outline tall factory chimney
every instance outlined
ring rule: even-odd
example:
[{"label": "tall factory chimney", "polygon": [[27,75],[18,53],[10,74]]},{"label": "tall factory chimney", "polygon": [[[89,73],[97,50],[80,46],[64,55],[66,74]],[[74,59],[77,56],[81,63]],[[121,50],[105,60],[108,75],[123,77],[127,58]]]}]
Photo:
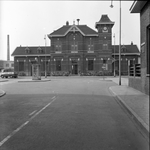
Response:
[{"label": "tall factory chimney", "polygon": [[9,39],[9,35],[7,35],[7,61],[11,60],[10,59],[10,50]]}]

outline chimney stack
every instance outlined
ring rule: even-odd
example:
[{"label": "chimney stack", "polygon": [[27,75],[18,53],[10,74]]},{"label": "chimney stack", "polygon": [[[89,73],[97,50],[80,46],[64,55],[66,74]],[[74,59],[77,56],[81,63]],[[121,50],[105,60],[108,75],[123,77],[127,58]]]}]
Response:
[{"label": "chimney stack", "polygon": [[79,23],[80,19],[77,19],[77,20],[79,26]]},{"label": "chimney stack", "polygon": [[66,26],[69,26],[69,22],[67,20],[66,22]]},{"label": "chimney stack", "polygon": [[10,50],[9,39],[9,35],[7,35],[7,61],[10,61]]}]

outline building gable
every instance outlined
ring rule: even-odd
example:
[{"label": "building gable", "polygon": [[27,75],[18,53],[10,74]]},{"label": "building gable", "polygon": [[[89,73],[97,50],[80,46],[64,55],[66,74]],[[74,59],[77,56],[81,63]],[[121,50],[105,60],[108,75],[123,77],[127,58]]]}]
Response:
[{"label": "building gable", "polygon": [[69,25],[63,26],[57,30],[48,35],[49,38],[54,37],[62,37],[66,36],[69,32],[79,32],[84,36],[98,36],[98,33],[97,32],[86,25],[77,25],[73,24],[75,25]]},{"label": "building gable", "polygon": [[66,31],[65,36],[66,36],[68,32],[74,32],[72,33],[79,32],[84,36],[86,35],[82,32],[83,31],[79,29],[76,25],[73,25]]}]

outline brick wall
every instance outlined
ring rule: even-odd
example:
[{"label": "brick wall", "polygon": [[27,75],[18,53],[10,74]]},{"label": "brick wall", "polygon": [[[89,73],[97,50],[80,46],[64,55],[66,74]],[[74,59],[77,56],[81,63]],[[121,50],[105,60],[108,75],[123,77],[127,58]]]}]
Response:
[{"label": "brick wall", "polygon": [[146,29],[147,27],[150,23],[150,3],[149,0],[143,8],[140,14],[140,18],[141,28],[140,30],[141,34],[141,45],[142,43],[141,48],[141,77],[139,78],[129,78],[129,86],[130,86],[148,95],[149,95],[149,78],[146,74],[147,68],[146,68],[147,66],[146,61],[147,63],[146,59],[147,55],[146,56],[147,45],[147,41],[146,37],[147,37],[146,33]]},{"label": "brick wall", "polygon": [[146,60],[145,62],[146,58],[146,53],[147,45],[146,41],[147,43],[146,39],[147,35],[146,37],[146,29],[147,27],[150,23],[150,2],[148,2],[146,6],[142,9],[142,11],[140,15],[141,29],[141,44],[144,43],[145,43],[143,50],[141,53],[141,68],[145,68],[146,66]]},{"label": "brick wall", "polygon": [[129,86],[142,92],[148,95],[149,95],[149,81],[150,83],[149,78],[143,79],[145,78],[137,77],[133,78],[135,77],[129,77]]}]

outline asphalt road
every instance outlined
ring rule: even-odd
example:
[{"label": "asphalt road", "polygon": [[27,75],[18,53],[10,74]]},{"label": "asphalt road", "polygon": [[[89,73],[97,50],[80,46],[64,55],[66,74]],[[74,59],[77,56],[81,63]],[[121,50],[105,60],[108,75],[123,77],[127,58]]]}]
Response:
[{"label": "asphalt road", "polygon": [[1,85],[1,88],[6,91],[6,95],[0,98],[0,150],[148,150],[148,144],[146,140],[135,125],[132,120],[120,106],[110,92],[108,88],[111,86],[115,85],[115,82],[99,80],[99,78],[72,77],[66,78],[54,78],[48,82],[17,82],[18,79],[10,81]]}]

